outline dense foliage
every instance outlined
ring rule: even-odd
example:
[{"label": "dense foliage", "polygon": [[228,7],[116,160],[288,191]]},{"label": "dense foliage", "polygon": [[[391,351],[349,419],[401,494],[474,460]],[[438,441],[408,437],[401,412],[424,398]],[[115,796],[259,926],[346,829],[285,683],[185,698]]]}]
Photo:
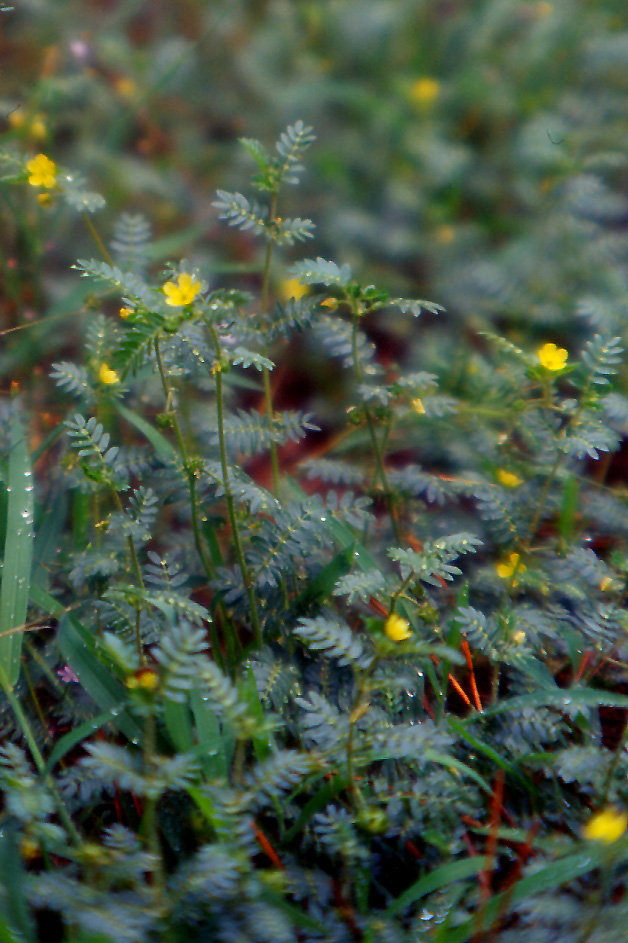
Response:
[{"label": "dense foliage", "polygon": [[69,24],[75,3],[3,11],[1,54],[40,50],[39,75],[7,79],[1,171],[4,348],[0,364],[7,394],[0,403],[0,545],[4,550],[0,596],[0,936],[4,940],[298,942],[508,941],[617,943],[628,916],[624,888],[628,851],[627,669],[628,493],[624,484],[628,402],[625,364],[628,26],[613,3],[312,2],[112,5],[106,30],[100,4],[83,4],[83,34]]}]

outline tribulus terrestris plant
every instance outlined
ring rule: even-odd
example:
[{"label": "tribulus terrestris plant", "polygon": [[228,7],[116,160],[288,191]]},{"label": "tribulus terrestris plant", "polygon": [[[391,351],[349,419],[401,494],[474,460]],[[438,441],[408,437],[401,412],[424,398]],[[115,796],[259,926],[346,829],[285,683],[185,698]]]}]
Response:
[{"label": "tribulus terrestris plant", "polygon": [[[67,404],[65,420],[31,453],[19,394],[2,409],[4,570],[0,600],[0,682],[3,692],[1,915],[4,938],[90,940],[402,941],[530,940],[611,938],[627,916],[618,889],[628,857],[625,735],[614,735],[598,708],[628,706],[616,689],[626,674],[626,489],[607,474],[628,422],[628,399],[613,384],[623,353],[619,337],[594,334],[571,353],[548,338],[534,350],[487,332],[461,351],[444,384],[428,367],[421,320],[447,317],[438,303],[397,297],[354,278],[347,262],[312,256],[284,267],[290,300],[275,298],[283,252],[315,236],[311,220],[280,216],[315,137],[300,121],[282,134],[272,154],[254,139],[241,141],[257,166],[249,194],[219,191],[215,207],[223,221],[258,238],[261,261],[259,291],[213,283],[185,260],[156,275],[150,264],[150,224],[136,217],[121,216],[109,249],[89,216],[85,217],[104,258],[76,262],[101,307],[87,319],[84,362],[59,361],[52,374]],[[26,186],[94,212],[98,197],[77,197],[72,181],[46,154],[27,161],[16,152],[4,187]],[[400,363],[383,356],[371,325],[394,308],[414,323]],[[306,361],[311,365],[295,409],[283,406],[276,375]]]}]

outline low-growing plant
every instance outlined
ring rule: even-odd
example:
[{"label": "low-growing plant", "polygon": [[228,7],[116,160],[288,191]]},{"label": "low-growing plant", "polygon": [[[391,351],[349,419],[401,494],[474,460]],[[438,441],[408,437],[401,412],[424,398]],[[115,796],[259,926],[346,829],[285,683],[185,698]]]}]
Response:
[{"label": "low-growing plant", "polygon": [[[533,351],[489,332],[467,347],[453,343],[446,383],[430,370],[421,320],[447,317],[438,303],[398,297],[354,277],[348,262],[311,256],[284,266],[277,254],[315,237],[311,220],[279,216],[315,137],[298,121],[283,132],[272,154],[256,140],[241,141],[257,166],[249,194],[220,191],[214,205],[223,221],[259,239],[262,275],[252,291],[216,282],[185,260],[154,271],[149,221],[122,215],[109,248],[87,215],[103,257],[76,262],[93,289],[82,358],[53,364],[66,416],[33,451],[19,392],[2,407],[4,553],[0,619],[3,822],[0,837],[0,929],[3,939],[280,941],[527,940],[611,940],[627,918],[621,883],[628,858],[625,740],[602,709],[625,708],[628,495],[622,481],[608,473],[628,423],[628,399],[612,386],[623,351],[618,337],[594,334],[569,353],[548,337]],[[101,205],[45,154],[28,160],[14,149],[3,187],[33,187],[47,204],[64,198],[87,214]],[[371,325],[394,308],[411,323],[404,355],[393,359]],[[293,409],[282,403],[281,376],[297,373]]]}]

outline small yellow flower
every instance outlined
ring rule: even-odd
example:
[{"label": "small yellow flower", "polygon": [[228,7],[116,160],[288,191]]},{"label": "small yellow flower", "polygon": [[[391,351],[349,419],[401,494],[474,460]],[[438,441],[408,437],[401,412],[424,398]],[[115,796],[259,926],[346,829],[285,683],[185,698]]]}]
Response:
[{"label": "small yellow flower", "polygon": [[512,473],[500,468],[496,472],[496,477],[499,483],[508,488],[515,488],[521,485],[522,481],[519,477]]},{"label": "small yellow flower", "polygon": [[517,573],[523,573],[527,569],[525,565],[519,562],[521,556],[517,553],[511,553],[508,558],[507,562],[504,561],[496,565],[496,571],[498,576],[503,579],[509,579],[517,570]]},{"label": "small yellow flower", "polygon": [[387,619],[385,623],[384,630],[386,635],[391,641],[398,642],[405,641],[412,637],[412,633],[409,627],[409,622],[393,612]]},{"label": "small yellow flower", "polygon": [[552,343],[546,343],[538,350],[537,354],[540,364],[546,369],[553,372],[561,371],[566,365],[568,354],[567,350],[562,348],[558,348],[556,344]]},{"label": "small yellow flower", "polygon": [[37,113],[33,119],[28,130],[29,136],[34,140],[42,140],[46,138],[48,131],[46,123],[43,115]]},{"label": "small yellow flower", "polygon": [[411,85],[410,92],[410,98],[413,103],[421,107],[430,106],[439,96],[441,87],[439,82],[434,78],[425,76],[418,79]]},{"label": "small yellow flower", "polygon": [[301,284],[300,280],[296,279],[283,279],[279,284],[277,291],[277,293],[281,301],[286,302],[293,298],[297,300],[305,295],[308,291],[308,287]]},{"label": "small yellow flower", "polygon": [[137,94],[137,85],[135,81],[129,77],[121,76],[114,80],[114,86],[117,93],[124,99],[131,99]]},{"label": "small yellow flower", "polygon": [[525,641],[526,635],[523,630],[518,630],[520,631],[515,632],[513,636],[513,642],[517,645],[521,645]]},{"label": "small yellow flower", "polygon": [[126,680],[126,685],[128,689],[135,690],[140,688],[146,691],[155,691],[159,684],[159,676],[152,668],[142,668],[134,674],[129,676]]},{"label": "small yellow flower", "polygon": [[412,400],[412,406],[415,412],[421,415],[426,413],[424,405],[420,398],[416,398]]},{"label": "small yellow flower", "polygon": [[56,186],[56,164],[44,154],[39,154],[27,162],[26,167],[29,174],[28,181],[30,185],[50,189]]},{"label": "small yellow flower", "polygon": [[596,841],[606,844],[611,844],[618,840],[625,832],[628,827],[628,814],[610,807],[593,816],[582,830],[583,837],[589,841]]},{"label": "small yellow flower", "polygon": [[125,307],[121,307],[119,310],[119,316],[123,319],[125,319],[129,317],[129,315],[133,313],[133,309],[131,308]]},{"label": "small yellow flower", "polygon": [[119,383],[120,381],[118,374],[104,363],[100,366],[99,375],[99,380],[104,385],[113,385]]},{"label": "small yellow flower", "polygon": [[19,106],[10,112],[7,119],[10,126],[11,127],[16,129],[22,127],[26,123],[26,119],[24,109],[20,106]]},{"label": "small yellow flower", "polygon": [[166,303],[171,306],[175,307],[188,305],[192,303],[201,290],[201,285],[196,277],[186,272],[179,274],[176,281],[168,281],[163,286],[163,292],[166,297]]},{"label": "small yellow flower", "polygon": [[452,225],[446,224],[442,224],[435,230],[435,237],[437,242],[442,245],[449,245],[455,240],[455,231]]}]

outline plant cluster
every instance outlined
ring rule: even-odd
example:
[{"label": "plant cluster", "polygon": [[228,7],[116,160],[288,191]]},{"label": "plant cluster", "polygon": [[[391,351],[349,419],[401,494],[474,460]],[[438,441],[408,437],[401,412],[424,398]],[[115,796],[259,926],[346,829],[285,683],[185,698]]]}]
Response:
[{"label": "plant cluster", "polygon": [[[56,449],[56,471],[35,486],[19,395],[4,408],[4,565],[0,608],[0,678],[5,698],[2,776],[5,804],[0,859],[7,890],[0,902],[5,937],[34,939],[35,926],[57,915],[68,939],[148,940],[154,937],[229,940],[467,940],[501,928],[504,939],[524,940],[532,924],[551,939],[562,885],[578,887],[573,923],[597,940],[597,918],[628,858],[624,735],[609,739],[598,708],[628,705],[615,689],[625,674],[627,494],[591,468],[618,448],[628,417],[628,399],[611,386],[623,354],[619,337],[594,333],[574,358],[550,340],[530,351],[486,331],[459,362],[455,383],[444,384],[425,368],[419,319],[402,362],[384,365],[367,326],[394,308],[410,319],[441,317],[439,304],[398,297],[354,278],[349,265],[315,257],[291,264],[287,272],[295,293],[286,303],[272,298],[271,277],[277,248],[313,238],[312,221],[278,216],[283,186],[298,183],[313,134],[301,121],[283,132],[272,155],[255,139],[241,142],[258,166],[252,196],[219,190],[214,206],[227,224],[257,235],[264,255],[260,292],[213,286],[185,260],[152,277],[149,223],[123,216],[104,259],[77,262],[104,311],[115,304],[117,316],[91,313],[84,362],[57,361],[51,371],[68,404],[65,418],[34,456]],[[330,359],[346,375],[336,409],[346,417],[309,449],[305,444],[318,430],[315,413],[277,407],[272,377],[300,344],[321,367]],[[4,183],[76,200],[56,165],[44,154],[23,161],[13,153],[14,172]],[[31,643],[21,626],[45,629]],[[590,880],[597,871],[606,876],[602,891]]]},{"label": "plant cluster", "polygon": [[[32,341],[15,341],[0,366],[20,380],[0,404],[0,732],[0,936],[9,943],[50,939],[78,943],[174,941],[445,943],[471,941],[617,943],[628,917],[624,886],[628,854],[627,676],[628,494],[624,482],[628,405],[625,364],[625,157],[616,146],[625,122],[625,39],[610,1],[571,19],[569,4],[484,2],[436,14],[429,3],[362,2],[226,5],[214,30],[233,41],[251,17],[248,41],[230,44],[242,85],[264,105],[250,127],[267,126],[298,95],[308,122],[291,120],[272,151],[248,136],[215,179],[235,188],[246,160],[256,168],[246,192],[218,188],[212,204],[212,251],[197,241],[207,226],[163,236],[167,187],[124,166],[118,187],[157,193],[160,235],[149,212],[129,212],[106,179],[135,121],[153,158],[163,146],[143,104],[168,111],[159,94],[176,73],[196,110],[198,75],[219,67],[223,51],[186,74],[193,47],[163,39],[151,66],[98,38],[70,43],[74,66],[51,67],[27,102],[12,108],[2,143],[0,193],[14,254],[2,259],[3,312],[47,311]],[[122,99],[128,109],[111,122],[94,174],[79,175],[90,135],[64,157],[47,116],[68,102],[66,133],[78,135],[78,105],[94,100],[90,122],[111,118]],[[64,253],[88,234],[99,255],[81,252],[70,274],[51,276],[47,237],[56,227],[66,236]],[[354,76],[377,57],[397,63],[394,76],[375,70],[368,90]],[[189,142],[190,167],[198,170],[205,152],[196,137]],[[195,185],[181,175],[176,195],[192,203]],[[319,200],[316,187],[334,180],[336,199]],[[296,184],[305,210],[319,225],[292,212]],[[303,181],[310,160],[317,170],[314,184]]]}]

